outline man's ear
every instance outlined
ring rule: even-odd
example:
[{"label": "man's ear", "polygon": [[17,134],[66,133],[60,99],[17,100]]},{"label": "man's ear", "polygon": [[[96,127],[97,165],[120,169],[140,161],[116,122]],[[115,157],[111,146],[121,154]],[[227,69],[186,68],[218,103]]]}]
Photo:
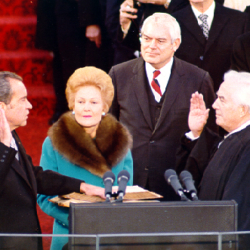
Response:
[{"label": "man's ear", "polygon": [[242,117],[246,115],[249,111],[249,107],[245,105],[241,105],[240,108],[240,117]]},{"label": "man's ear", "polygon": [[5,111],[6,109],[6,104],[4,102],[0,102],[0,108],[4,109]]},{"label": "man's ear", "polygon": [[173,44],[172,43],[173,46],[172,47],[175,52],[178,48],[179,48],[180,44],[181,43],[179,38],[175,39],[175,40]]}]

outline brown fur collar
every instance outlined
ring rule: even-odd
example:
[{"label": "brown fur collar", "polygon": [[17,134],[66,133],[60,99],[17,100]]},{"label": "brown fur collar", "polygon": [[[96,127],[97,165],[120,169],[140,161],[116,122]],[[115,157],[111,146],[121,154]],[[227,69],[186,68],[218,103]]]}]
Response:
[{"label": "brown fur collar", "polygon": [[48,134],[51,140],[53,147],[62,155],[72,163],[84,168],[91,172],[91,173],[102,177],[105,172],[109,170],[117,164],[124,158],[128,151],[132,146],[132,138],[127,129],[112,116],[108,114],[103,117],[96,134],[96,139],[94,140],[90,137],[76,121],[71,112],[67,112],[49,129]]}]

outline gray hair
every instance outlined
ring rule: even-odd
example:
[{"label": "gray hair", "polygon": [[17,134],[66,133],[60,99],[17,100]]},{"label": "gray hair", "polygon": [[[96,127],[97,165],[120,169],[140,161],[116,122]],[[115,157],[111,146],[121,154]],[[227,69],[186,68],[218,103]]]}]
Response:
[{"label": "gray hair", "polygon": [[9,80],[9,78],[12,78],[21,81],[23,81],[22,77],[21,77],[14,73],[6,71],[0,71],[0,102],[2,102],[6,104],[9,104],[11,100],[13,92],[12,91],[11,86]]},{"label": "gray hair", "polygon": [[229,87],[232,91],[232,98],[236,105],[240,106],[240,105],[249,107],[248,108],[248,112],[250,113],[250,73],[244,72],[239,72],[232,70],[230,70],[224,74],[224,80],[228,85],[229,83]]},{"label": "gray hair", "polygon": [[143,23],[141,30],[141,34],[143,34],[144,30],[146,25],[150,23],[154,23],[159,24],[166,27],[169,31],[169,32],[171,39],[172,44],[173,44],[175,40],[179,38],[181,43],[181,30],[179,24],[176,20],[175,18],[168,14],[164,13],[154,13],[154,14],[146,18],[144,22]]}]

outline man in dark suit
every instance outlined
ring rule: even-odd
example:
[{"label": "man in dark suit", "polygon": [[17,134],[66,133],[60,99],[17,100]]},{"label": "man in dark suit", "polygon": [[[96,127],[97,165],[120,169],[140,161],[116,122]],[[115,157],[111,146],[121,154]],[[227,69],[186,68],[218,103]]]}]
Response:
[{"label": "man in dark suit", "polygon": [[[20,76],[10,72],[0,72],[0,184],[0,233],[29,234],[36,234],[41,233],[36,208],[37,193],[43,193],[49,195],[58,195],[73,192],[86,192],[95,195],[104,196],[104,189],[84,183],[79,180],[61,175],[52,171],[43,171],[41,167],[34,167],[31,158],[27,155],[23,146],[15,130],[20,126],[25,126],[26,124],[29,112],[32,106],[27,99],[27,92]],[[0,249],[10,249],[31,250],[42,249],[42,245],[41,238],[29,237],[0,237]]]},{"label": "man in dark suit", "polygon": [[250,72],[250,32],[248,32],[238,37],[235,42],[233,46],[233,50],[231,62],[231,69],[239,71],[243,71]]},{"label": "man in dark suit", "polygon": [[[120,121],[127,126],[133,136],[133,147],[132,152],[134,164],[134,184],[138,185],[163,195],[165,200],[172,200],[176,199],[174,192],[169,188],[164,179],[164,173],[166,169],[175,167],[175,152],[179,142],[181,134],[188,129],[187,120],[189,109],[189,101],[192,93],[197,90],[201,91],[204,95],[207,102],[211,105],[215,97],[212,81],[208,73],[195,66],[178,59],[173,55],[181,43],[180,28],[175,19],[168,14],[162,13],[156,13],[146,19],[142,27],[141,48],[142,58],[135,59],[115,66],[111,69],[110,73],[115,87],[115,95],[111,110],[112,114]],[[212,118],[208,123],[215,130],[215,125]]]},{"label": "man in dark suit", "polygon": [[[224,75],[224,81],[221,85],[217,93],[217,98],[213,105],[216,113],[216,123],[229,133],[224,138],[220,137],[207,128],[204,128],[208,115],[208,111],[200,93],[193,93],[190,103],[189,125],[190,131],[182,139],[182,146],[177,157],[179,160],[177,164],[178,172],[184,168],[192,173],[198,190],[198,195],[200,200],[235,200],[238,205],[238,229],[247,231],[250,230],[250,222],[249,211],[250,195],[249,191],[250,187],[250,123],[250,103],[249,99],[250,91],[250,74],[245,72],[230,71]],[[243,248],[238,249],[249,249],[249,244]]]},{"label": "man in dark suit", "polygon": [[222,82],[224,73],[230,68],[230,59],[234,42],[237,37],[238,36],[246,32],[248,25],[248,15],[239,11],[224,7],[212,0],[190,0],[190,5],[172,14],[178,21],[181,27],[182,37],[183,41],[175,55],[181,59],[196,65],[201,68],[209,72],[214,82],[214,89],[217,91],[221,82]]}]

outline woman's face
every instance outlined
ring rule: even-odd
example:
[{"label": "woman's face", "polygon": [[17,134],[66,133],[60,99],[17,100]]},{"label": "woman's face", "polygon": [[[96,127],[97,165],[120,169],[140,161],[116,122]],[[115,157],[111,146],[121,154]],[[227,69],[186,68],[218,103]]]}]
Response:
[{"label": "woman's face", "polygon": [[103,108],[104,106],[101,95],[101,91],[96,87],[92,86],[84,86],[79,89],[76,94],[75,99],[75,105],[74,109],[75,113],[75,118],[78,123],[82,126],[83,126],[86,132],[92,136],[90,137],[95,137],[96,131],[101,120],[102,116]]}]

